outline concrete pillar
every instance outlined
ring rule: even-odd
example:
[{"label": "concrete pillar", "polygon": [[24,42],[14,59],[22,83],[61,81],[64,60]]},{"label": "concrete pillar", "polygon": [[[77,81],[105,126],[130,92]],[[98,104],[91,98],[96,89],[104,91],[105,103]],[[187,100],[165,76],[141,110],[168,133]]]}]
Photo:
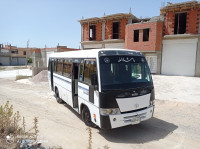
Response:
[{"label": "concrete pillar", "polygon": [[132,24],[132,18],[129,18],[128,20],[128,24]]},{"label": "concrete pillar", "polygon": [[200,38],[198,38],[197,47],[196,55],[196,59],[195,72],[195,77],[200,77]]},{"label": "concrete pillar", "polygon": [[102,22],[102,41],[105,40],[105,22]]},{"label": "concrete pillar", "polygon": [[83,24],[81,24],[81,43],[83,40]]},{"label": "concrete pillar", "polygon": [[162,57],[161,51],[157,51],[156,54],[157,52],[157,74],[161,74],[161,61],[162,63],[161,59],[161,55]]}]

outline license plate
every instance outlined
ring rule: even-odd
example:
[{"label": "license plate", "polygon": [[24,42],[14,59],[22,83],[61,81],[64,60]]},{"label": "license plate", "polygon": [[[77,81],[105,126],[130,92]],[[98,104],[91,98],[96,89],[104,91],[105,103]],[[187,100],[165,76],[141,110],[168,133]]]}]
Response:
[{"label": "license plate", "polygon": [[138,116],[135,117],[131,120],[131,124],[137,124],[141,122],[141,118]]}]

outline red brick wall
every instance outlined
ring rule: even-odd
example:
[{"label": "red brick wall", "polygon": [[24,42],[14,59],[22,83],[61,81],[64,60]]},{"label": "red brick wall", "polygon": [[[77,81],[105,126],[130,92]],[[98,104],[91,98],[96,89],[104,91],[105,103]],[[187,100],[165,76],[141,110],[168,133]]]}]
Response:
[{"label": "red brick wall", "polygon": [[155,45],[155,50],[159,50],[158,51],[162,49],[162,41],[163,31],[162,33],[163,27],[163,23],[161,22],[157,22],[157,30],[156,28],[157,31],[155,44],[156,46]]},{"label": "red brick wall", "polygon": [[112,39],[112,35],[113,29],[112,30],[113,26],[113,22],[111,21],[106,21],[105,26],[105,39]]},{"label": "red brick wall", "polygon": [[199,11],[196,9],[194,10],[190,10],[187,14],[187,18],[186,29],[186,33],[194,34],[198,34],[199,22],[199,14],[200,8]]},{"label": "red brick wall", "polygon": [[102,39],[102,23],[100,22],[96,24],[96,39],[97,41],[101,41]]},{"label": "red brick wall", "polygon": [[83,41],[89,41],[89,33],[88,24],[84,24],[83,27]]},{"label": "red brick wall", "polygon": [[126,19],[122,19],[121,21],[120,19],[120,23],[119,34],[119,39],[125,39],[125,28],[128,22],[128,20]]},{"label": "red brick wall", "polygon": [[[189,9],[191,10],[187,11],[186,29],[186,33],[189,34],[197,34],[199,29],[199,23],[200,9]],[[164,19],[164,24],[163,31],[164,35],[174,35],[174,30],[175,16],[175,12],[169,12],[165,14]]]},{"label": "red brick wall", "polygon": [[[105,39],[113,39],[113,21],[111,20],[107,20],[105,24]],[[128,22],[128,19],[122,19],[121,21],[120,19],[119,34],[119,39],[125,39],[125,27]],[[98,22],[96,25],[96,41],[101,41],[102,39],[102,22]],[[89,32],[88,23],[87,23],[83,25],[83,41],[89,41]]]},{"label": "red brick wall", "polygon": [[169,13],[165,14],[164,19],[164,24],[163,31],[164,35],[173,35],[174,34],[174,30],[175,16],[174,12],[167,12]]},{"label": "red brick wall", "polygon": [[[105,39],[113,39],[113,21],[107,21],[105,25]],[[119,39],[125,39],[125,29],[127,22],[128,24],[128,19],[121,19],[119,25]]]},{"label": "red brick wall", "polygon": [[[127,49],[131,49],[141,51],[152,51],[161,50],[162,42],[162,31],[163,23],[161,22],[150,22],[148,23],[141,23],[129,25],[126,26],[125,44],[125,48]],[[146,29],[149,28],[149,41],[143,41],[143,29]],[[138,30],[139,28],[139,42],[134,42],[134,30]]]}]

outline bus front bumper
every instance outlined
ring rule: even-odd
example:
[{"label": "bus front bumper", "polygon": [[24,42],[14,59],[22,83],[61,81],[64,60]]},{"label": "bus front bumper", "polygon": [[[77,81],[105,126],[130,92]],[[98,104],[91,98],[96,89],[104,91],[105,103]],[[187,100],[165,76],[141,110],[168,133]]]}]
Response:
[{"label": "bus front bumper", "polygon": [[143,110],[140,110],[136,112],[127,113],[116,115],[111,115],[105,116],[101,115],[100,117],[101,121],[101,128],[104,129],[109,129],[116,128],[124,126],[137,124],[141,122],[149,119],[153,116],[154,110],[154,104],[153,106],[149,106],[149,107]]}]

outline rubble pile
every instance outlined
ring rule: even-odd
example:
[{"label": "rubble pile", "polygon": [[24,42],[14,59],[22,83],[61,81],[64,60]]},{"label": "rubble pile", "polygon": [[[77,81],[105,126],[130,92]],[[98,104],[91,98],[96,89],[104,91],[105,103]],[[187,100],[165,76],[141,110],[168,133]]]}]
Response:
[{"label": "rubble pile", "polygon": [[46,70],[44,70],[42,71],[30,79],[29,80],[34,83],[43,82],[47,82],[48,80],[48,71]]}]

